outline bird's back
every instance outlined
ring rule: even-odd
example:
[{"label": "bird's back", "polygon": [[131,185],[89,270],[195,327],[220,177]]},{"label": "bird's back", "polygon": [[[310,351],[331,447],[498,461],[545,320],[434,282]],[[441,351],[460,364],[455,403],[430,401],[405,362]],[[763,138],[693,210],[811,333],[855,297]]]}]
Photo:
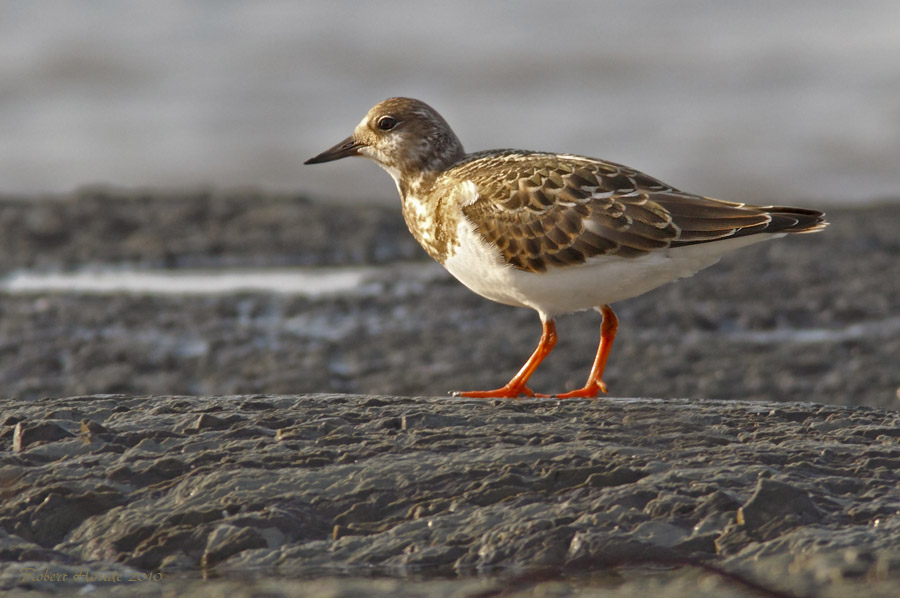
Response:
[{"label": "bird's back", "polygon": [[471,181],[477,189],[477,198],[461,209],[489,243],[497,245],[506,261],[514,267],[525,271],[542,272],[549,268],[580,264],[595,256],[638,257],[657,250],[756,234],[816,232],[826,226],[822,212],[815,210],[777,206],[758,206],[723,201],[686,193],[629,167],[587,157],[515,150],[493,150],[469,155],[452,166],[440,177],[445,183]]}]

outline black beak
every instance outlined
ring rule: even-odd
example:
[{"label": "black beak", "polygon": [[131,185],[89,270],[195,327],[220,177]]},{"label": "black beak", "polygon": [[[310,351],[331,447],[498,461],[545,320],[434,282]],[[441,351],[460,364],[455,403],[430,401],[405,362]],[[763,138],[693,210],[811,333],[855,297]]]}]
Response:
[{"label": "black beak", "polygon": [[351,156],[355,156],[359,155],[359,148],[364,145],[356,141],[350,136],[336,145],[313,157],[305,161],[304,164],[314,164],[327,162]]}]

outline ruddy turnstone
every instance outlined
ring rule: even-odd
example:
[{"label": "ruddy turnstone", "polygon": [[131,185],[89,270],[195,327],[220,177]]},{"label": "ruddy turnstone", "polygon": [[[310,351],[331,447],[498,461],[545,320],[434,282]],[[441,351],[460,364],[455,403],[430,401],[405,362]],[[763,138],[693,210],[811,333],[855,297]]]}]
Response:
[{"label": "ruddy turnstone", "polygon": [[[617,319],[609,304],[644,293],[714,264],[728,251],[788,233],[815,233],[827,225],[820,210],[735,203],[685,193],[627,166],[583,156],[505,149],[468,154],[445,120],[427,104],[411,98],[390,98],[372,107],[348,138],[304,163],[313,164],[362,155],[376,162],[392,176],[401,196],[402,212],[408,228],[426,252],[473,292],[503,304],[533,308],[544,325],[539,345],[521,369],[505,386],[492,390],[453,393],[459,396],[482,398],[523,396],[592,397],[608,392],[602,377],[617,328]],[[558,395],[535,395],[526,382],[557,342],[556,315],[593,308],[602,313],[601,340],[585,387]]]}]

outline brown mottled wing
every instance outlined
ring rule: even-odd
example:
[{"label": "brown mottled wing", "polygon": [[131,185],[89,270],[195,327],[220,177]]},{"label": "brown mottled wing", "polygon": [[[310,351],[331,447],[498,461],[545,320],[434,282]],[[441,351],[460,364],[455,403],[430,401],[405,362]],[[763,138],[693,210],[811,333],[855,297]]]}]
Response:
[{"label": "brown mottled wing", "polygon": [[749,206],[686,194],[637,171],[620,165],[587,158],[510,151],[500,154],[477,154],[453,169],[452,177],[472,181],[478,189],[479,199],[461,208],[487,241],[496,245],[508,263],[519,269],[535,272],[545,271],[548,267],[580,264],[595,256],[637,257],[655,250],[762,232],[810,232],[824,227],[821,213],[803,209]]}]

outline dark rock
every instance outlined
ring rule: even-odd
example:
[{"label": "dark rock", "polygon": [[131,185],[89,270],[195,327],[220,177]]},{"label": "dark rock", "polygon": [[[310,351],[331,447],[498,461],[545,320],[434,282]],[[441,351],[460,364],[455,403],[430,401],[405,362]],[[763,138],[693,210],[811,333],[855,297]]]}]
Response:
[{"label": "dark rock", "polygon": [[619,534],[602,534],[583,532],[574,537],[571,542],[566,569],[578,571],[591,570],[629,565],[647,565],[670,564],[678,560],[677,554],[665,547],[638,541]]},{"label": "dark rock", "polygon": [[211,568],[232,556],[248,549],[263,548],[267,546],[265,539],[254,529],[244,527],[240,528],[228,525],[224,525],[215,529],[209,536],[206,548],[202,557],[201,564],[202,568]]},{"label": "dark rock", "polygon": [[33,444],[53,442],[72,437],[72,434],[57,424],[50,422],[46,422],[28,423],[23,420],[16,424],[13,439],[13,450],[19,452],[24,450]]},{"label": "dark rock", "polygon": [[163,561],[170,555],[182,553],[191,558],[195,568],[199,565],[205,541],[206,529],[201,527],[178,526],[169,528],[158,528],[149,531],[149,535],[135,546],[131,554],[124,554],[120,556],[121,560],[129,566],[146,571],[152,571],[158,569]]},{"label": "dark rock", "polygon": [[67,494],[49,493],[43,501],[29,513],[29,525],[35,542],[44,547],[49,548],[54,546],[65,537],[72,528],[83,523],[87,518],[107,511],[117,506],[123,502],[123,497],[119,492],[113,491],[91,492],[77,495]]},{"label": "dark rock", "polygon": [[402,556],[391,559],[391,564],[414,573],[422,571],[438,574],[451,574],[455,563],[466,554],[466,549],[461,546],[420,546],[416,544],[411,544],[404,551]]},{"label": "dark rock", "polygon": [[816,522],[822,519],[823,513],[810,498],[808,493],[791,485],[771,479],[764,478],[760,479],[755,492],[748,502],[737,510],[737,523],[752,532],[759,530],[764,527],[769,528],[780,525],[784,520],[790,519],[793,524],[807,524]]},{"label": "dark rock", "polygon": [[547,470],[538,482],[542,486],[549,489],[558,489],[571,486],[576,486],[582,484],[592,476],[601,473],[605,473],[606,465],[599,465],[587,467],[553,467]]},{"label": "dark rock", "polygon": [[629,484],[636,482],[647,475],[645,472],[624,466],[620,466],[608,472],[597,473],[593,473],[586,479],[586,485],[594,487],[608,487],[619,486]]},{"label": "dark rock", "polygon": [[82,419],[80,428],[81,436],[88,442],[94,442],[98,441],[109,442],[115,438],[115,434],[104,426],[90,419]]},{"label": "dark rock", "polygon": [[354,504],[348,509],[335,517],[333,522],[337,525],[345,525],[353,523],[365,523],[383,520],[387,514],[383,505],[373,501]]},{"label": "dark rock", "polygon": [[[448,398],[380,397],[375,405],[367,395],[270,395],[264,409],[246,409],[250,397],[82,397],[10,401],[4,406],[27,422],[69,412],[111,441],[48,444],[26,451],[0,450],[0,528],[10,537],[0,547],[0,590],[19,589],[18,558],[42,558],[41,565],[95,569],[105,563],[147,572],[180,572],[147,592],[182,591],[204,566],[251,586],[258,575],[273,583],[337,571],[344,575],[410,575],[437,584],[445,575],[464,585],[476,574],[535,576],[552,581],[611,576],[610,567],[662,565],[677,587],[697,589],[697,573],[683,564],[710,565],[777,585],[789,582],[797,595],[826,595],[839,584],[869,597],[872,583],[899,581],[892,556],[897,547],[900,474],[891,465],[900,453],[892,441],[873,443],[866,435],[875,423],[882,429],[900,425],[898,411],[777,403],[785,417],[771,417],[775,403],[643,399],[479,401]],[[631,567],[616,580],[640,596],[644,568]],[[229,425],[179,433],[201,414],[213,415]],[[414,425],[405,431],[382,425],[405,417]],[[273,434],[286,423],[289,434]]]},{"label": "dark rock", "polygon": [[763,477],[759,481],[753,496],[737,510],[736,521],[725,528],[720,536],[715,541],[717,552],[724,555],[737,554],[752,542],[763,542],[781,537],[790,531],[801,526],[818,522],[825,516],[805,491],[788,484]]},{"label": "dark rock", "polygon": [[715,490],[704,499],[698,506],[695,511],[695,516],[705,516],[716,513],[735,513],[740,504],[739,500],[734,496],[727,492],[720,490]]},{"label": "dark rock", "polygon": [[184,473],[187,469],[183,461],[175,458],[162,458],[155,461],[150,465],[139,472],[141,481],[145,484],[154,484],[163,481],[172,479]]},{"label": "dark rock", "polygon": [[690,557],[700,557],[716,554],[716,542],[717,534],[713,533],[696,535],[686,539],[671,546],[673,553]]},{"label": "dark rock", "polygon": [[203,413],[198,418],[191,428],[194,430],[219,430],[229,426],[229,422],[223,419],[207,413]]},{"label": "dark rock", "polygon": [[92,420],[86,419],[82,419],[81,424],[81,435],[90,436],[108,435],[112,433],[106,428],[100,424]]}]

